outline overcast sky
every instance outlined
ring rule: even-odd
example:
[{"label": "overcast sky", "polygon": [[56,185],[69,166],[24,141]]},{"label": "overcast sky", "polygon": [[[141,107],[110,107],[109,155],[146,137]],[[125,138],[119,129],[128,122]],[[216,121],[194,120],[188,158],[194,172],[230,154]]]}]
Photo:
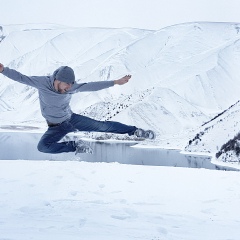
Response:
[{"label": "overcast sky", "polygon": [[34,23],[54,23],[77,27],[130,27],[146,29],[160,29],[164,27],[185,22],[200,21],[227,22],[240,22],[240,0],[0,0],[0,25]]}]

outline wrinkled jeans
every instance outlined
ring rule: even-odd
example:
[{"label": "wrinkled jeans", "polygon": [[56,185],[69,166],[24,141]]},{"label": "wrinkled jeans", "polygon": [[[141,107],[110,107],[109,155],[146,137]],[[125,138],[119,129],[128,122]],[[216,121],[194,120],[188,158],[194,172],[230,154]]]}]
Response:
[{"label": "wrinkled jeans", "polygon": [[76,151],[75,141],[59,142],[65,135],[71,132],[79,131],[96,132],[104,132],[113,133],[126,134],[133,135],[137,128],[134,126],[129,126],[118,122],[108,121],[98,121],[85,116],[80,115],[73,113],[70,119],[65,121],[59,125],[50,127],[48,129],[41,138],[39,142],[37,147],[40,152],[49,153],[53,153],[72,152]]}]

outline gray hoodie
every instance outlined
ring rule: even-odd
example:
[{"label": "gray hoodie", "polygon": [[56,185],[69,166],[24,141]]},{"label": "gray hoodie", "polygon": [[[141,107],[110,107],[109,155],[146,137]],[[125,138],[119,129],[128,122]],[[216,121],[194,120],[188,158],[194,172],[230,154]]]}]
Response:
[{"label": "gray hoodie", "polygon": [[79,92],[90,91],[97,91],[103,89],[108,88],[114,85],[114,81],[104,81],[84,83],[80,84],[74,83],[69,91],[63,94],[56,91],[53,84],[55,80],[53,76],[26,76],[15,70],[5,67],[2,73],[4,75],[11,79],[24,84],[34,87],[38,89],[41,112],[43,116],[48,122],[56,124],[64,121],[70,118],[73,112],[70,107],[70,102],[72,94]]}]

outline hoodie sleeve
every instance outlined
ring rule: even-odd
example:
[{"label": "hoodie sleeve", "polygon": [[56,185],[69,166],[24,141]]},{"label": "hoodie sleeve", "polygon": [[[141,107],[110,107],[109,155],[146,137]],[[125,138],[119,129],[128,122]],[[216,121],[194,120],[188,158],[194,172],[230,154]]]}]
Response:
[{"label": "hoodie sleeve", "polygon": [[38,78],[40,77],[35,77],[33,76],[31,77],[24,75],[17,71],[9,68],[8,67],[4,67],[4,69],[2,73],[5,76],[13,80],[30,86],[38,88],[39,83]]},{"label": "hoodie sleeve", "polygon": [[79,92],[94,91],[98,91],[104,89],[114,86],[114,81],[100,81],[98,82],[92,82],[80,84],[74,84],[72,88],[72,92],[74,93]]}]

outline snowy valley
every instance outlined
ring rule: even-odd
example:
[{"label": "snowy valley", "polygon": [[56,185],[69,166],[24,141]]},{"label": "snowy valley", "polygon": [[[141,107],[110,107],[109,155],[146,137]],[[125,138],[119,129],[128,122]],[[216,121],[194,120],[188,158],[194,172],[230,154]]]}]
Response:
[{"label": "snowy valley", "polygon": [[[138,29],[71,28],[62,26],[46,24],[12,25],[0,26],[0,49],[1,61],[4,65],[17,70],[27,75],[51,75],[56,68],[62,65],[70,65],[75,71],[78,82],[86,82],[117,79],[126,74],[132,74],[132,79],[127,85],[91,93],[83,93],[74,95],[71,106],[74,111],[102,120],[114,120],[156,130],[158,137],[153,144],[170,148],[177,147],[186,151],[209,153],[214,154],[220,150],[221,146],[236,135],[239,131],[238,120],[239,104],[233,105],[239,100],[240,84],[240,72],[239,68],[240,56],[240,24],[234,23],[189,23],[171,26],[157,31]],[[37,91],[33,88],[12,81],[0,75],[0,96],[0,124],[5,125],[24,125],[38,127],[44,129],[46,124],[40,113]],[[228,110],[218,118],[212,121],[211,119],[228,108]],[[200,141],[193,140],[197,134],[202,136]]]}]

